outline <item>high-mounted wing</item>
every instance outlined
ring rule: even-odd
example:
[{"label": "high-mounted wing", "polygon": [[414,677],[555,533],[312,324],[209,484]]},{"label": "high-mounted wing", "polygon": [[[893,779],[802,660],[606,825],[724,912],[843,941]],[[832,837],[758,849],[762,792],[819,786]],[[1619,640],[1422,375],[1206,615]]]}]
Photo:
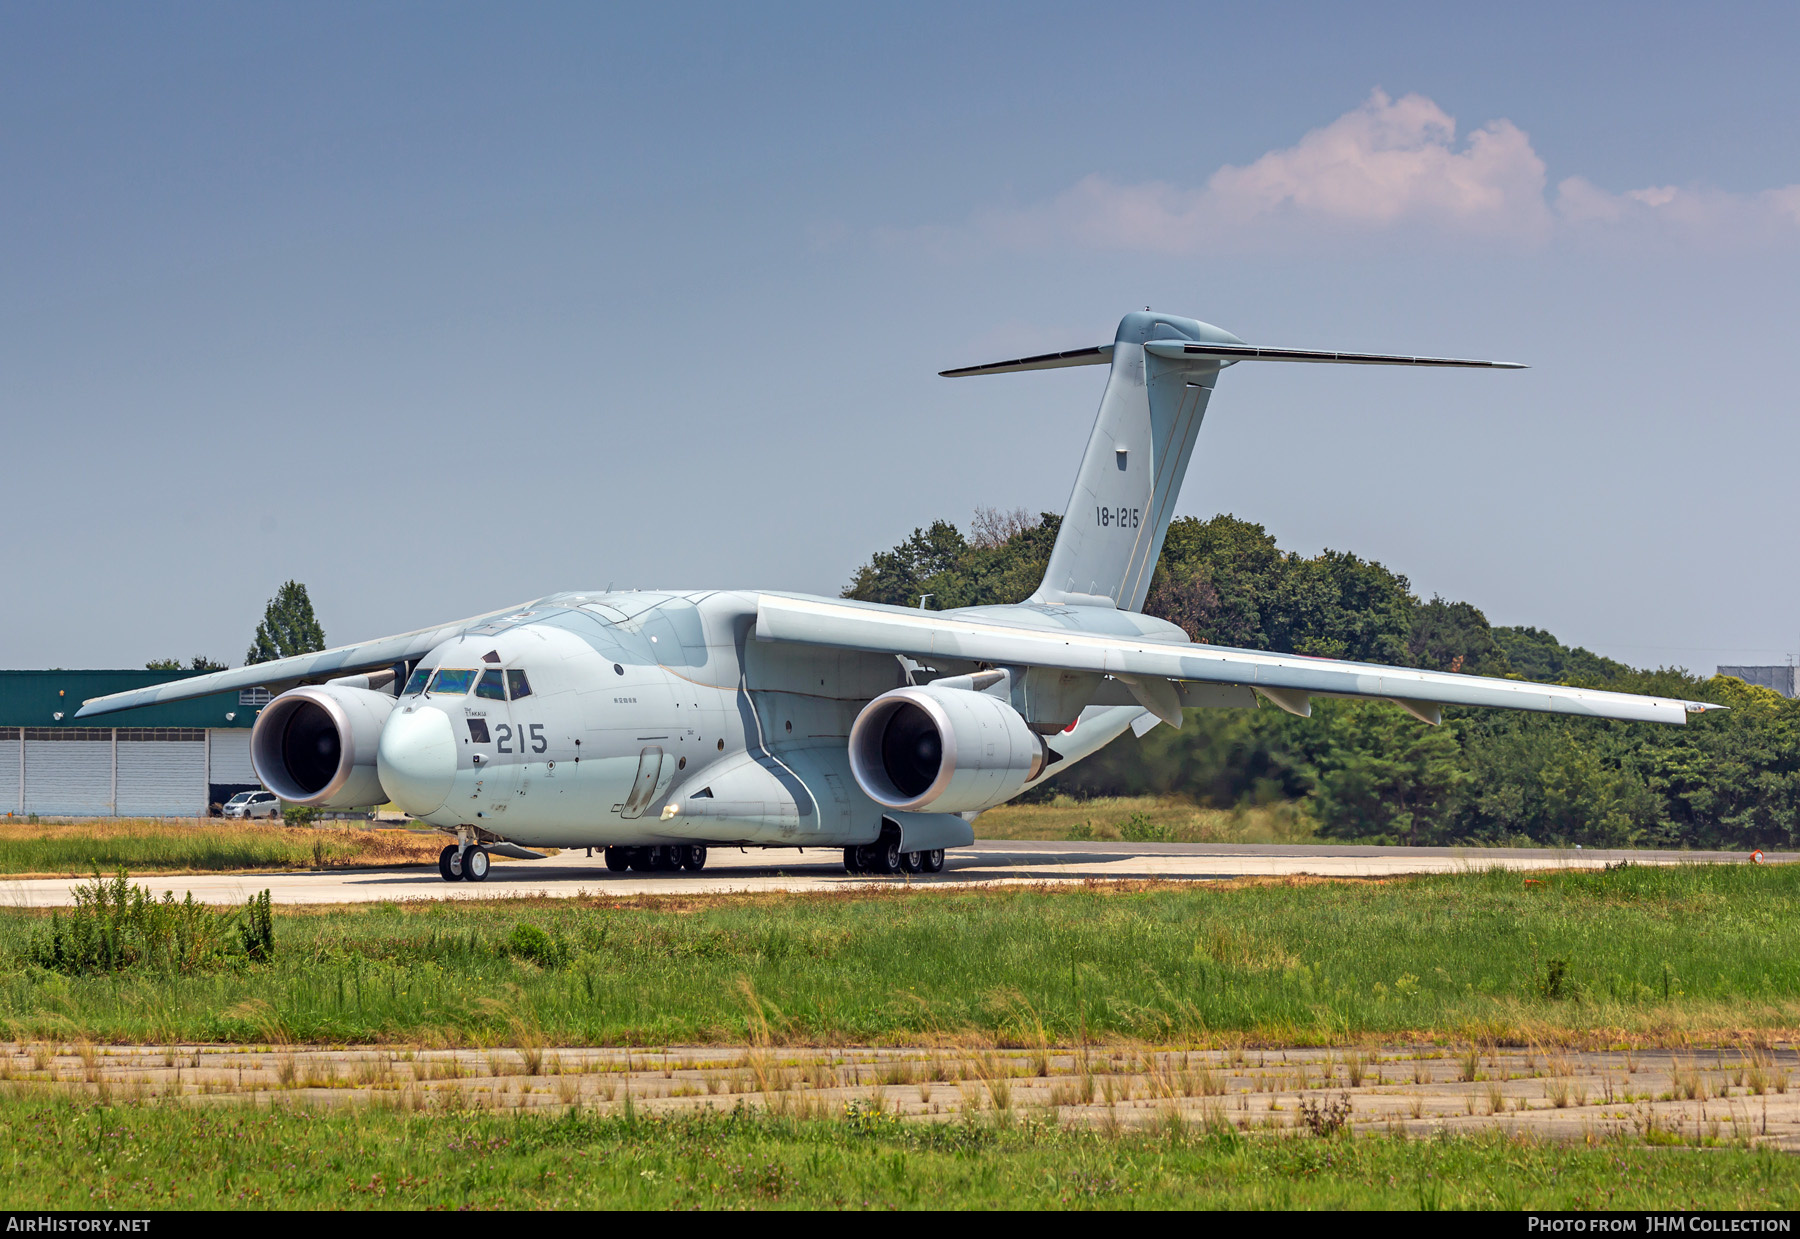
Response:
[{"label": "high-mounted wing", "polygon": [[217,692],[258,687],[280,690],[304,682],[381,668],[422,656],[440,643],[485,620],[513,613],[530,604],[522,604],[465,620],[365,642],[272,661],[91,699],[83,703],[75,718],[90,717],[153,704],[208,695]]},{"label": "high-mounted wing", "polygon": [[937,613],[876,607],[847,601],[762,594],[756,629],[758,639],[898,654],[917,659],[935,658],[1098,672],[1116,677],[1247,686],[1289,712],[1307,714],[1310,695],[1387,699],[1432,723],[1444,705],[1482,706],[1633,721],[1684,723],[1688,714],[1723,708],[1707,703],[1327,659],[1182,643],[1167,643],[1061,630],[1036,630]]}]

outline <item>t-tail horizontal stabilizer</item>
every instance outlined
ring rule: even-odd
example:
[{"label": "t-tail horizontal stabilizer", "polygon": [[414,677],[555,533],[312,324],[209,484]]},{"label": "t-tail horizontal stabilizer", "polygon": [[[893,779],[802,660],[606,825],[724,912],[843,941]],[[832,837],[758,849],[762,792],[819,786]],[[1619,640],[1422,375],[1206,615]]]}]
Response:
[{"label": "t-tail horizontal stabilizer", "polygon": [[1248,360],[1373,365],[1401,365],[1469,368],[1523,369],[1528,367],[1520,363],[1479,360],[1290,349],[1262,348],[1248,345],[1217,343],[1190,343],[1168,340],[1155,340],[1144,343],[1146,353],[1174,360],[1199,359],[1220,361],[1227,364]]},{"label": "t-tail horizontal stabilizer", "polygon": [[[1483,360],[1255,347],[1250,345],[1217,343],[1196,344],[1167,340],[1145,342],[1145,352],[1171,360],[1190,359],[1219,361],[1228,365],[1242,360],[1369,365],[1399,365],[1466,368],[1529,369],[1522,363]],[[1113,359],[1113,346],[1099,346],[942,371],[940,377],[962,377],[1111,363]]]}]

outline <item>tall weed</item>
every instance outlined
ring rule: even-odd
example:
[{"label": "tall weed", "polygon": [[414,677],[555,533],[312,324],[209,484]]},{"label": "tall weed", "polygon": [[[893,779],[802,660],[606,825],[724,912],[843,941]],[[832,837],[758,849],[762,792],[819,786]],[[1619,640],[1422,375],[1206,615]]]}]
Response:
[{"label": "tall weed", "polygon": [[[273,922],[268,890],[251,898],[241,911],[218,912],[194,899],[191,891],[179,904],[168,890],[160,901],[153,898],[147,888],[131,884],[124,868],[110,878],[103,877],[96,866],[92,881],[74,888],[75,906],[67,915],[53,913],[48,926],[33,935],[26,954],[39,967],[72,975],[91,975],[139,968],[187,974],[206,970],[226,963],[235,944],[251,962],[266,962],[274,956]],[[238,929],[238,941],[233,944],[231,930]]]}]

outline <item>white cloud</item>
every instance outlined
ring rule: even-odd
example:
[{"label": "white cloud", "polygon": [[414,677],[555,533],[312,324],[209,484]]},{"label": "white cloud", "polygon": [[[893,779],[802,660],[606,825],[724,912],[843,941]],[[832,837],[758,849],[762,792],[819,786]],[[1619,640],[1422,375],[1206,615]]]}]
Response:
[{"label": "white cloud", "polygon": [[1220,167],[1198,188],[1159,182],[1123,184],[1092,174],[1047,201],[1018,210],[985,212],[973,224],[989,240],[1022,247],[1074,243],[1101,248],[1184,254],[1223,243],[1280,245],[1321,235],[1433,234],[1502,240],[1530,246],[1574,230],[1640,230],[1738,239],[1753,236],[1800,237],[1800,185],[1743,195],[1714,190],[1664,186],[1610,193],[1577,176],[1563,180],[1549,199],[1546,165],[1524,132],[1507,120],[1490,121],[1458,141],[1456,121],[1432,100],[1416,94],[1393,99],[1377,88],[1360,107],[1305,135],[1295,146],[1269,152],[1248,165]]},{"label": "white cloud", "polygon": [[1558,184],[1555,208],[1559,218],[1568,228],[1602,228],[1610,232],[1675,232],[1700,238],[1752,242],[1800,236],[1800,184],[1745,194],[1705,188],[1662,186],[1611,193],[1576,175]]}]

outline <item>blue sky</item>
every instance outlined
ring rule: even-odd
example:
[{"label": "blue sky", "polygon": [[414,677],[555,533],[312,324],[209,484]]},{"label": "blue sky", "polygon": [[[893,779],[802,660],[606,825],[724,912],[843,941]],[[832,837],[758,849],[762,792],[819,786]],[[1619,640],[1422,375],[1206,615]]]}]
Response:
[{"label": "blue sky", "polygon": [[1505,374],[1240,365],[1223,377],[1181,499],[1183,514],[1237,513],[1299,550],[1350,549],[1407,572],[1421,595],[1441,593],[1637,664],[1779,661],[1800,651],[1800,586],[1790,565],[1800,444],[1792,393],[1800,262],[1800,10],[1790,6],[1131,6],[695,6],[309,6],[0,6],[0,396],[8,509],[0,665],[109,666],[201,652],[239,662],[264,602],[287,577],[306,581],[334,642],[395,632],[564,588],[761,586],[834,593],[868,554],[938,516],[964,521],[976,505],[1061,510],[1101,391],[1098,369],[947,382],[943,367],[1106,341],[1123,311],[1151,304],[1269,344],[1501,357],[1534,366]]}]

